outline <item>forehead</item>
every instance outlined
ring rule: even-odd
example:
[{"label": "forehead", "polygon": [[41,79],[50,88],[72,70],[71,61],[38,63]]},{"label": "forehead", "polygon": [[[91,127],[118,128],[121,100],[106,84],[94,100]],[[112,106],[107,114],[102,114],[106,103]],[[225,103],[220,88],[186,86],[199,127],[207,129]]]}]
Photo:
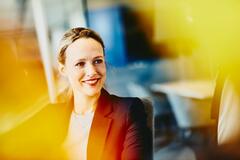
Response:
[{"label": "forehead", "polygon": [[91,38],[81,38],[79,39],[78,39],[71,44],[70,44],[66,50],[66,57],[68,58],[75,57],[84,58],[98,56],[103,56],[103,49],[100,43],[97,41]]}]

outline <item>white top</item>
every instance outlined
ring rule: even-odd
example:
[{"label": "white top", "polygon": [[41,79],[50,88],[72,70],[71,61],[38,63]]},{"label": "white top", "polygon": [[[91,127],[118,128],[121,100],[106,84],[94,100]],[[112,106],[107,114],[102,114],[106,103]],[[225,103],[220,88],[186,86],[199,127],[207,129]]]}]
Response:
[{"label": "white top", "polygon": [[233,143],[238,138],[239,140],[240,134],[240,127],[239,123],[240,117],[240,98],[238,93],[236,92],[234,87],[229,79],[227,79],[224,85],[220,106],[219,114],[218,131],[218,144]]},{"label": "white top", "polygon": [[68,130],[68,134],[64,144],[64,147],[65,149],[69,160],[87,160],[87,147],[90,130],[94,114],[94,112],[93,111],[89,111],[84,114],[83,115],[72,112],[70,119],[69,129]]}]

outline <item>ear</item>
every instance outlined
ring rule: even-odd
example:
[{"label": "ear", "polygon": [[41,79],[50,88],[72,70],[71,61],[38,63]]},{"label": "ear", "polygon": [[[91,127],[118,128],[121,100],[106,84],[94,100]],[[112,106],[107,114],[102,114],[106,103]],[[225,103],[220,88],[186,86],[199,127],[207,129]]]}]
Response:
[{"label": "ear", "polygon": [[62,76],[66,76],[66,70],[65,65],[64,65],[60,63],[58,63],[58,69],[60,73]]}]

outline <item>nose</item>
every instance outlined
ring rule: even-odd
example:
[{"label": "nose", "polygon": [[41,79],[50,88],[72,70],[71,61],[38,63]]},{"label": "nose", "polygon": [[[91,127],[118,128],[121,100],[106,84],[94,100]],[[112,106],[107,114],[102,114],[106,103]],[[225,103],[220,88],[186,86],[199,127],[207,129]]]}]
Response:
[{"label": "nose", "polygon": [[85,73],[87,77],[91,77],[97,74],[96,68],[95,67],[92,63],[88,63],[85,68]]}]

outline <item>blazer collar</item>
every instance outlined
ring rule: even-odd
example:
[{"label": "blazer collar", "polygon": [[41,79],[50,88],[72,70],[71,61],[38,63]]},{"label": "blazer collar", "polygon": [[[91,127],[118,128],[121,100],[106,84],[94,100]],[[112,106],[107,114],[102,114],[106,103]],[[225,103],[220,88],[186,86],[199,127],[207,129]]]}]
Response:
[{"label": "blazer collar", "polygon": [[101,90],[101,95],[100,95],[98,104],[95,112],[104,116],[108,116],[112,111],[113,107],[112,109],[112,100],[110,94],[104,89]]},{"label": "blazer collar", "polygon": [[110,113],[113,111],[112,104],[111,96],[109,94],[106,90],[102,89],[98,105],[95,112],[89,136],[87,151],[87,159],[90,160],[97,160],[101,158],[104,148],[106,139],[108,134],[109,129],[111,125],[112,120],[110,117]]}]

